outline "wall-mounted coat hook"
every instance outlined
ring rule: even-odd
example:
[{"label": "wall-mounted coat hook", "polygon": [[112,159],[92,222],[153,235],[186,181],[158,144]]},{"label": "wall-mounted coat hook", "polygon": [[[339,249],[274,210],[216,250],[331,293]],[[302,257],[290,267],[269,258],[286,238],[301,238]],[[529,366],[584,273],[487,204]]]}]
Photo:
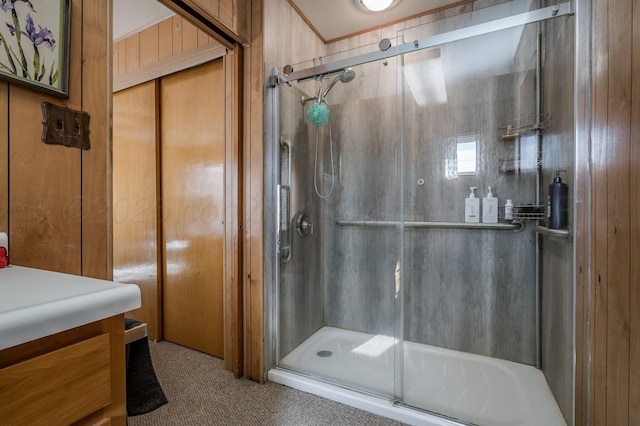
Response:
[{"label": "wall-mounted coat hook", "polygon": [[90,118],[89,114],[83,111],[78,111],[65,107],[57,106],[47,102],[42,102],[41,107],[43,116],[42,120],[43,128],[41,138],[45,144],[55,144],[79,148],[83,150],[90,150],[89,132],[89,122]]}]

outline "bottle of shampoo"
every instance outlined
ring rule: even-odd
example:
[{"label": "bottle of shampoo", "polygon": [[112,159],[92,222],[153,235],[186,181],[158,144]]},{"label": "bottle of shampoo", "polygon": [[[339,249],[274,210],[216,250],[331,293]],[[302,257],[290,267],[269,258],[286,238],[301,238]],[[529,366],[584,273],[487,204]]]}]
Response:
[{"label": "bottle of shampoo", "polygon": [[549,186],[547,210],[547,227],[550,229],[564,229],[567,225],[568,197],[568,186],[560,179],[560,172],[567,172],[564,170],[556,170],[556,176],[553,181]]},{"label": "bottle of shampoo", "polygon": [[492,186],[488,186],[488,195],[482,200],[482,222],[487,223],[498,223],[498,198],[493,196],[492,190]]},{"label": "bottle of shampoo", "polygon": [[478,187],[470,187],[470,194],[468,198],[465,198],[465,222],[476,223],[480,223],[480,200],[475,195],[475,191]]}]

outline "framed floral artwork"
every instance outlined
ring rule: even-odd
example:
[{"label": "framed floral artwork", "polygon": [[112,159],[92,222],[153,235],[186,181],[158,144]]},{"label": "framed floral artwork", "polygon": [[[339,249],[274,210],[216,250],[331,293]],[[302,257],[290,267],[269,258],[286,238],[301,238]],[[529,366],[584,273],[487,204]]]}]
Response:
[{"label": "framed floral artwork", "polygon": [[70,20],[70,0],[0,0],[0,78],[31,87],[64,98],[68,98],[69,42]]}]

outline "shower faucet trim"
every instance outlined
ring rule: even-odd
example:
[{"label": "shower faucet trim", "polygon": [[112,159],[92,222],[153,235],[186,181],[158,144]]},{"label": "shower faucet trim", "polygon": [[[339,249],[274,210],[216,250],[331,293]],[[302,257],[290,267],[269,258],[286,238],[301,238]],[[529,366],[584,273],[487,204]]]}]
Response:
[{"label": "shower faucet trim", "polygon": [[310,221],[308,217],[303,213],[299,213],[296,219],[296,227],[298,235],[302,238],[309,236],[314,234],[314,223]]}]

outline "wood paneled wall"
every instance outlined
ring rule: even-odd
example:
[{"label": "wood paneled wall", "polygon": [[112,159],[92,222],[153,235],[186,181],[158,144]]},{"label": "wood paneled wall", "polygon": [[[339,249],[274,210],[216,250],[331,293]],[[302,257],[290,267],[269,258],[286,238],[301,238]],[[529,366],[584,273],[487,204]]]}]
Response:
[{"label": "wood paneled wall", "polygon": [[[9,231],[12,263],[27,266],[101,278],[110,278],[111,272],[109,143],[108,134],[109,106],[109,64],[111,13],[111,1],[99,2],[84,0],[72,0],[71,17],[69,99],[63,99],[47,95],[29,88],[8,83],[0,83],[0,166],[0,229]],[[91,149],[87,151],[55,145],[46,145],[40,140],[42,115],[40,104],[46,102],[88,112],[91,116],[90,129]]]},{"label": "wood paneled wall", "polygon": [[113,75],[114,79],[146,69],[155,67],[162,63],[184,54],[212,44],[218,45],[217,41],[180,16],[174,16],[137,33],[113,43]]},{"label": "wood paneled wall", "polygon": [[592,267],[591,316],[591,418],[594,425],[626,425],[637,424],[640,414],[640,227],[638,219],[640,204],[636,191],[640,183],[640,8],[635,0],[598,0],[593,2],[592,52],[592,167],[591,242]]}]

